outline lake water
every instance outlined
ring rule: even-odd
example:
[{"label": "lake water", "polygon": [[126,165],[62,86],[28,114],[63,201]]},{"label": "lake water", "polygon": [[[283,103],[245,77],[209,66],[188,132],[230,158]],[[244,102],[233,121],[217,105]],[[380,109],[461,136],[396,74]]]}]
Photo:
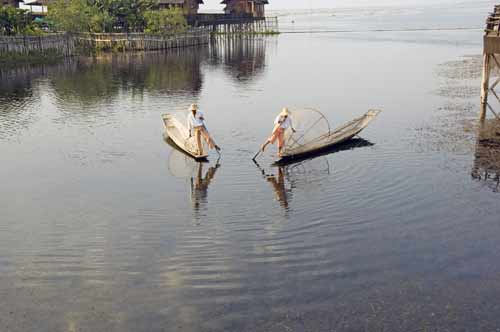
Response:
[{"label": "lake water", "polygon": [[[333,30],[339,27],[355,31],[363,21],[369,29],[409,29],[425,27],[422,17],[431,22],[430,28],[480,28],[469,30],[291,34],[257,38],[224,39],[207,47],[164,53],[141,53],[72,59],[60,64],[0,70],[0,208],[0,331],[497,331],[500,327],[498,299],[500,295],[499,144],[479,140],[487,133],[477,129],[482,43],[482,24],[493,3],[483,1],[447,8],[388,9],[377,14],[380,25],[367,16],[296,13],[281,13],[283,31],[313,29]],[[376,107],[384,111],[356,140],[324,156],[280,168],[271,165],[275,147],[270,147],[257,166],[250,160],[272,128],[274,117],[284,105],[292,110],[311,106],[324,112],[334,127]],[[205,113],[208,127],[223,150],[220,161],[214,153],[207,164],[198,164],[164,142],[161,114],[186,108],[195,101]]]}]

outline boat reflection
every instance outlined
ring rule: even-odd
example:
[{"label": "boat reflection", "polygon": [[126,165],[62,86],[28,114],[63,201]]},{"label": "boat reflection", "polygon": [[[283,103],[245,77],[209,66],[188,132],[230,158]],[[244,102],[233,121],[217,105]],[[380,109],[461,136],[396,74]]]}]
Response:
[{"label": "boat reflection", "polygon": [[342,151],[351,150],[363,147],[373,146],[374,144],[364,139],[356,138],[339,145],[323,150],[313,155],[294,159],[287,162],[275,163],[271,165],[273,171],[269,173],[255,161],[254,162],[261,172],[264,178],[270,183],[275,194],[276,199],[285,211],[289,210],[294,190],[308,190],[311,188],[318,188],[324,182],[324,178],[332,173],[332,167],[326,155]]},{"label": "boat reflection", "polygon": [[352,150],[359,148],[373,146],[374,144],[369,141],[362,138],[353,138],[343,143],[334,145],[309,154],[297,157],[284,158],[274,163],[277,166],[283,166],[301,162],[319,157],[324,156],[342,151]]},{"label": "boat reflection", "polygon": [[194,213],[195,220],[200,221],[203,216],[203,212],[207,209],[208,199],[208,190],[210,185],[213,181],[216,173],[220,166],[220,158],[214,163],[196,161],[177,147],[173,141],[169,138],[164,139],[172,148],[169,158],[169,171],[172,176],[183,179],[189,179],[190,197]]},{"label": "boat reflection", "polygon": [[475,154],[474,164],[471,173],[471,177],[476,180],[480,181],[494,192],[499,192],[500,188],[500,122],[495,120],[489,120],[482,125],[478,132]]}]

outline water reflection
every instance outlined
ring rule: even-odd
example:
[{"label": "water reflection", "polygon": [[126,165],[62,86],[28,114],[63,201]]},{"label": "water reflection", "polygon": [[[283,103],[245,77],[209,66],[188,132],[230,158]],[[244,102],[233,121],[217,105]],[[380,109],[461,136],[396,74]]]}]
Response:
[{"label": "water reflection", "polygon": [[53,75],[51,80],[54,90],[61,101],[77,101],[85,105],[105,102],[118,96],[120,92],[125,92],[133,96],[138,95],[142,96],[145,92],[154,93],[161,93],[194,97],[198,95],[202,86],[201,62],[208,56],[208,47],[202,47],[194,49],[187,49],[165,52],[130,53],[118,54],[104,54],[89,58],[80,58],[68,64],[66,71]]},{"label": "water reflection", "polygon": [[289,210],[291,200],[293,196],[293,190],[298,189],[306,189],[320,186],[324,179],[331,174],[332,168],[329,160],[326,156],[337,152],[351,150],[359,148],[373,146],[374,144],[362,138],[356,138],[339,145],[332,147],[311,155],[293,159],[286,162],[276,163],[272,165],[272,172],[268,173],[259,163],[254,161],[265,179],[270,183],[275,194],[276,199],[285,211]]},{"label": "water reflection", "polygon": [[290,207],[290,203],[293,197],[293,190],[298,189],[307,189],[307,187],[313,186],[320,182],[331,173],[331,167],[327,158],[323,157],[321,158],[311,159],[287,165],[283,165],[273,166],[270,172],[268,172],[259,164],[255,162],[261,173],[266,180],[271,186],[277,200],[282,208],[287,212]]},{"label": "water reflection", "polygon": [[473,179],[483,182],[486,186],[490,188],[495,192],[499,192],[500,186],[500,122],[495,120],[489,120],[483,124],[481,128],[478,131],[475,153],[475,159],[471,175]]},{"label": "water reflection", "polygon": [[328,155],[343,151],[351,150],[364,147],[369,147],[375,145],[369,141],[362,138],[353,138],[343,143],[328,147],[314,153],[309,154],[297,157],[285,159],[278,161],[275,164],[279,166],[283,166],[301,162],[307,160],[313,159],[319,157]]},{"label": "water reflection", "polygon": [[174,104],[198,99],[203,87],[203,65],[209,61],[218,66],[222,66],[225,74],[239,81],[245,81],[256,77],[263,72],[265,66],[267,38],[221,36],[215,39],[211,45],[162,52],[122,53],[117,54],[103,53],[93,57],[77,57],[64,60],[56,64],[17,67],[12,69],[0,69],[0,116],[3,120],[0,124],[0,135],[5,136],[19,130],[25,129],[33,120],[28,103],[38,103],[41,95],[45,96],[55,105],[58,112],[54,118],[56,122],[73,120],[83,117],[86,122],[89,117],[109,120],[111,114],[123,110],[114,107],[122,99],[130,100],[130,104],[152,95],[168,96]]},{"label": "water reflection", "polygon": [[35,97],[33,84],[33,80],[44,75],[47,70],[46,66],[31,67],[27,66],[7,69],[0,68],[0,137],[8,136],[21,129],[26,129],[33,121],[33,116],[30,114],[28,104],[34,101]]},{"label": "water reflection", "polygon": [[293,195],[291,186],[287,189],[285,179],[285,174],[287,171],[285,167],[277,167],[277,174],[266,174],[262,168],[261,170],[263,175],[266,179],[271,185],[275,194],[276,199],[285,210],[288,210],[289,206],[289,201]]},{"label": "water reflection", "polygon": [[196,220],[199,220],[202,215],[202,213],[206,208],[208,201],[208,190],[209,186],[214,178],[216,173],[220,166],[220,160],[218,159],[214,166],[208,166],[207,172],[204,172],[204,167],[205,163],[197,162],[197,170],[196,175],[191,177],[190,181],[191,195],[191,200]]},{"label": "water reflection", "polygon": [[225,70],[229,76],[238,81],[246,81],[256,77],[264,71],[266,60],[266,45],[274,39],[249,36],[220,36],[213,42],[215,43],[211,49],[211,62],[216,65],[225,64]]},{"label": "water reflection", "polygon": [[195,220],[200,221],[206,211],[208,202],[208,189],[214,178],[217,171],[220,167],[220,156],[214,164],[210,164],[209,162],[198,162],[178,148],[169,137],[165,140],[172,148],[169,158],[169,172],[174,177],[182,179],[189,179],[190,195],[191,203],[193,208]]}]

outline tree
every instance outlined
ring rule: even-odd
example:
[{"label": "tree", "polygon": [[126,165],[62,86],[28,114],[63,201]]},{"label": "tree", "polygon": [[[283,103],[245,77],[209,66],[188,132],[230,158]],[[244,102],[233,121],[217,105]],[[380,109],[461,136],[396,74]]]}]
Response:
[{"label": "tree", "polygon": [[49,9],[48,20],[54,25],[56,29],[69,32],[100,32],[109,31],[113,22],[107,11],[102,11],[96,6],[91,5],[85,0],[56,0],[53,4],[49,5]]},{"label": "tree", "polygon": [[185,30],[187,26],[187,22],[181,9],[176,8],[157,11],[153,10],[158,5],[156,0],[57,0],[49,6],[49,21],[53,24],[56,29],[71,32],[114,32],[112,31],[139,32],[146,31],[150,33],[157,33],[161,34],[181,32]]},{"label": "tree", "polygon": [[187,22],[182,10],[183,9],[177,8],[169,8],[171,9],[166,9],[154,11],[149,11],[145,13],[146,27],[144,32],[151,34],[168,34],[184,32],[187,28]]},{"label": "tree", "polygon": [[155,0],[56,0],[49,8],[49,17],[57,29],[72,32],[111,32],[116,30],[133,31],[143,31],[146,24],[144,14],[153,8],[157,5]]},{"label": "tree", "polygon": [[36,28],[33,23],[33,18],[29,11],[15,8],[11,6],[0,6],[0,34],[6,35],[27,34],[32,34],[36,32]]},{"label": "tree", "polygon": [[126,32],[135,31],[144,31],[145,25],[146,27],[145,13],[157,6],[157,2],[154,0],[95,0],[98,1],[109,1],[108,10],[111,16],[115,17],[116,19],[117,26],[121,26]]}]

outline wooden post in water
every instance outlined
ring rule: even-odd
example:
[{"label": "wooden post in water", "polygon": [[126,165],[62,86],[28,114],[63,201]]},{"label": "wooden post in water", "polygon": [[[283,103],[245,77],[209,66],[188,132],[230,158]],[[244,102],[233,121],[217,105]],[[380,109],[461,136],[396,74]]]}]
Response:
[{"label": "wooden post in water", "polygon": [[494,11],[487,17],[483,45],[483,64],[480,103],[480,113],[479,117],[482,122],[486,119],[487,109],[488,109],[494,114],[497,119],[500,119],[499,115],[495,111],[488,99],[490,91],[500,105],[500,98],[495,90],[496,86],[500,83],[500,78],[497,78],[495,82],[490,86],[491,71],[495,69],[498,72],[500,72],[500,63],[496,55],[500,53],[500,5],[494,6]]},{"label": "wooden post in water", "polygon": [[484,121],[486,117],[486,112],[487,108],[489,87],[490,67],[490,55],[485,51],[483,58],[482,84],[481,85],[481,98],[480,121]]}]

